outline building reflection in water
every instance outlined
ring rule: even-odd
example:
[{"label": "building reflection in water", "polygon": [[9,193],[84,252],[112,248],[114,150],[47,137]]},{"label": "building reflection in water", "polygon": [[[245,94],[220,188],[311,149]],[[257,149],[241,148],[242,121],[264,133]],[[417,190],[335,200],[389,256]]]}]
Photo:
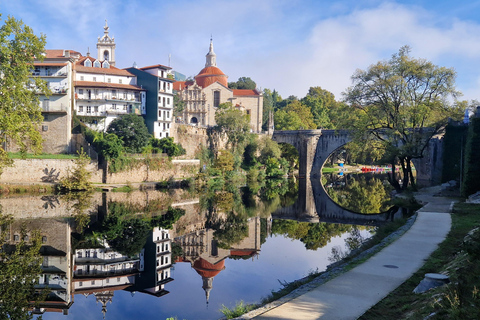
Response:
[{"label": "building reflection in water", "polygon": [[256,256],[260,251],[261,242],[260,238],[261,234],[261,220],[259,216],[248,219],[248,236],[239,242],[226,249],[219,247],[217,241],[214,237],[214,230],[208,228],[204,228],[181,235],[176,235],[173,241],[182,247],[183,255],[177,258],[176,262],[189,262],[194,270],[202,277],[202,287],[205,292],[207,305],[209,300],[211,291],[213,287],[213,278],[226,268],[225,261],[228,257],[241,257],[246,258]]}]

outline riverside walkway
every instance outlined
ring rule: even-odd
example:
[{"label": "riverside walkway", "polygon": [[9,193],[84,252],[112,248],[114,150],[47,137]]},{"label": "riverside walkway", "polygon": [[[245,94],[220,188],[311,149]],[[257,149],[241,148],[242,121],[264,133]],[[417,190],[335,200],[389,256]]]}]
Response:
[{"label": "riverside walkway", "polygon": [[432,196],[442,190],[440,186],[426,189],[415,195],[416,199],[427,204],[419,210],[416,220],[406,233],[363,263],[327,282],[294,298],[279,306],[272,308],[266,306],[249,313],[237,319],[259,319],[263,320],[286,319],[306,320],[315,319],[356,319],[409,278],[422,266],[424,262],[445,238],[451,227],[451,218],[450,214],[453,204],[451,199]]}]

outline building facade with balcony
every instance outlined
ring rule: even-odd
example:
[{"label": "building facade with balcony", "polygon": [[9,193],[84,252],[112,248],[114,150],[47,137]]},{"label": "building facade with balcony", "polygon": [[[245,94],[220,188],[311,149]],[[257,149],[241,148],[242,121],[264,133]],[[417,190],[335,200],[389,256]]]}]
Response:
[{"label": "building facade with balcony", "polygon": [[147,91],[146,96],[146,109],[143,115],[149,132],[159,139],[171,136],[170,130],[172,127],[174,102],[173,101],[173,76],[171,73],[171,68],[163,65],[157,65],[140,68],[128,68],[125,70],[137,76],[137,84]]},{"label": "building facade with balcony", "polygon": [[67,50],[46,50],[42,61],[38,60],[34,62],[31,78],[38,77],[45,81],[51,92],[50,96],[42,95],[38,96],[42,113],[44,119],[40,130],[43,140],[43,152],[48,153],[68,153],[72,151],[71,140],[72,122],[73,88],[73,65],[76,58],[80,56],[78,52]]},{"label": "building facade with balcony", "polygon": [[137,80],[135,75],[125,70],[119,69],[110,65],[108,61],[101,61],[88,56],[82,57],[75,62],[74,66],[75,82],[74,80],[75,92],[75,111],[80,120],[93,129],[100,131],[105,131],[113,120],[119,116],[131,113],[139,115],[145,112],[146,91],[137,85]]}]

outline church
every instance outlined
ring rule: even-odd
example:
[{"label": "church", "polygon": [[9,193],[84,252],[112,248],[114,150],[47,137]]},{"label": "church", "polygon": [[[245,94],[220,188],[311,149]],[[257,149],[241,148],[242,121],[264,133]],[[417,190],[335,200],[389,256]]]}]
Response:
[{"label": "church", "polygon": [[217,66],[212,40],[211,39],[209,50],[206,56],[206,63],[204,68],[191,80],[174,82],[173,88],[185,104],[184,109],[180,116],[177,116],[176,122],[207,127],[216,125],[215,118],[215,113],[221,103],[231,102],[233,106],[242,111],[250,117],[250,124],[251,132],[261,133],[263,109],[263,98],[262,94],[259,90],[237,89],[232,89],[228,88],[227,76]]}]

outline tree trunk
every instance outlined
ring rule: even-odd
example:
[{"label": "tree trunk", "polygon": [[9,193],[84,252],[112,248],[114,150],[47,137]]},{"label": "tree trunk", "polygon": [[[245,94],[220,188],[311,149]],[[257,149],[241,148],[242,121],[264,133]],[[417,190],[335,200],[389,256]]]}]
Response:
[{"label": "tree trunk", "polygon": [[396,178],[395,161],[394,159],[391,164],[392,165],[392,169],[391,173],[387,173],[388,180],[390,184],[394,187],[397,193],[401,193],[402,191],[402,190]]},{"label": "tree trunk", "polygon": [[407,158],[407,168],[410,179],[410,184],[412,187],[412,189],[416,191],[417,190],[414,175],[413,177],[413,173],[411,165],[411,159],[409,158]]},{"label": "tree trunk", "polygon": [[406,165],[407,161],[406,158],[402,157],[400,160],[401,165],[403,174],[402,187],[401,187],[403,191],[407,189],[409,182],[410,175],[408,174],[407,163]]}]

